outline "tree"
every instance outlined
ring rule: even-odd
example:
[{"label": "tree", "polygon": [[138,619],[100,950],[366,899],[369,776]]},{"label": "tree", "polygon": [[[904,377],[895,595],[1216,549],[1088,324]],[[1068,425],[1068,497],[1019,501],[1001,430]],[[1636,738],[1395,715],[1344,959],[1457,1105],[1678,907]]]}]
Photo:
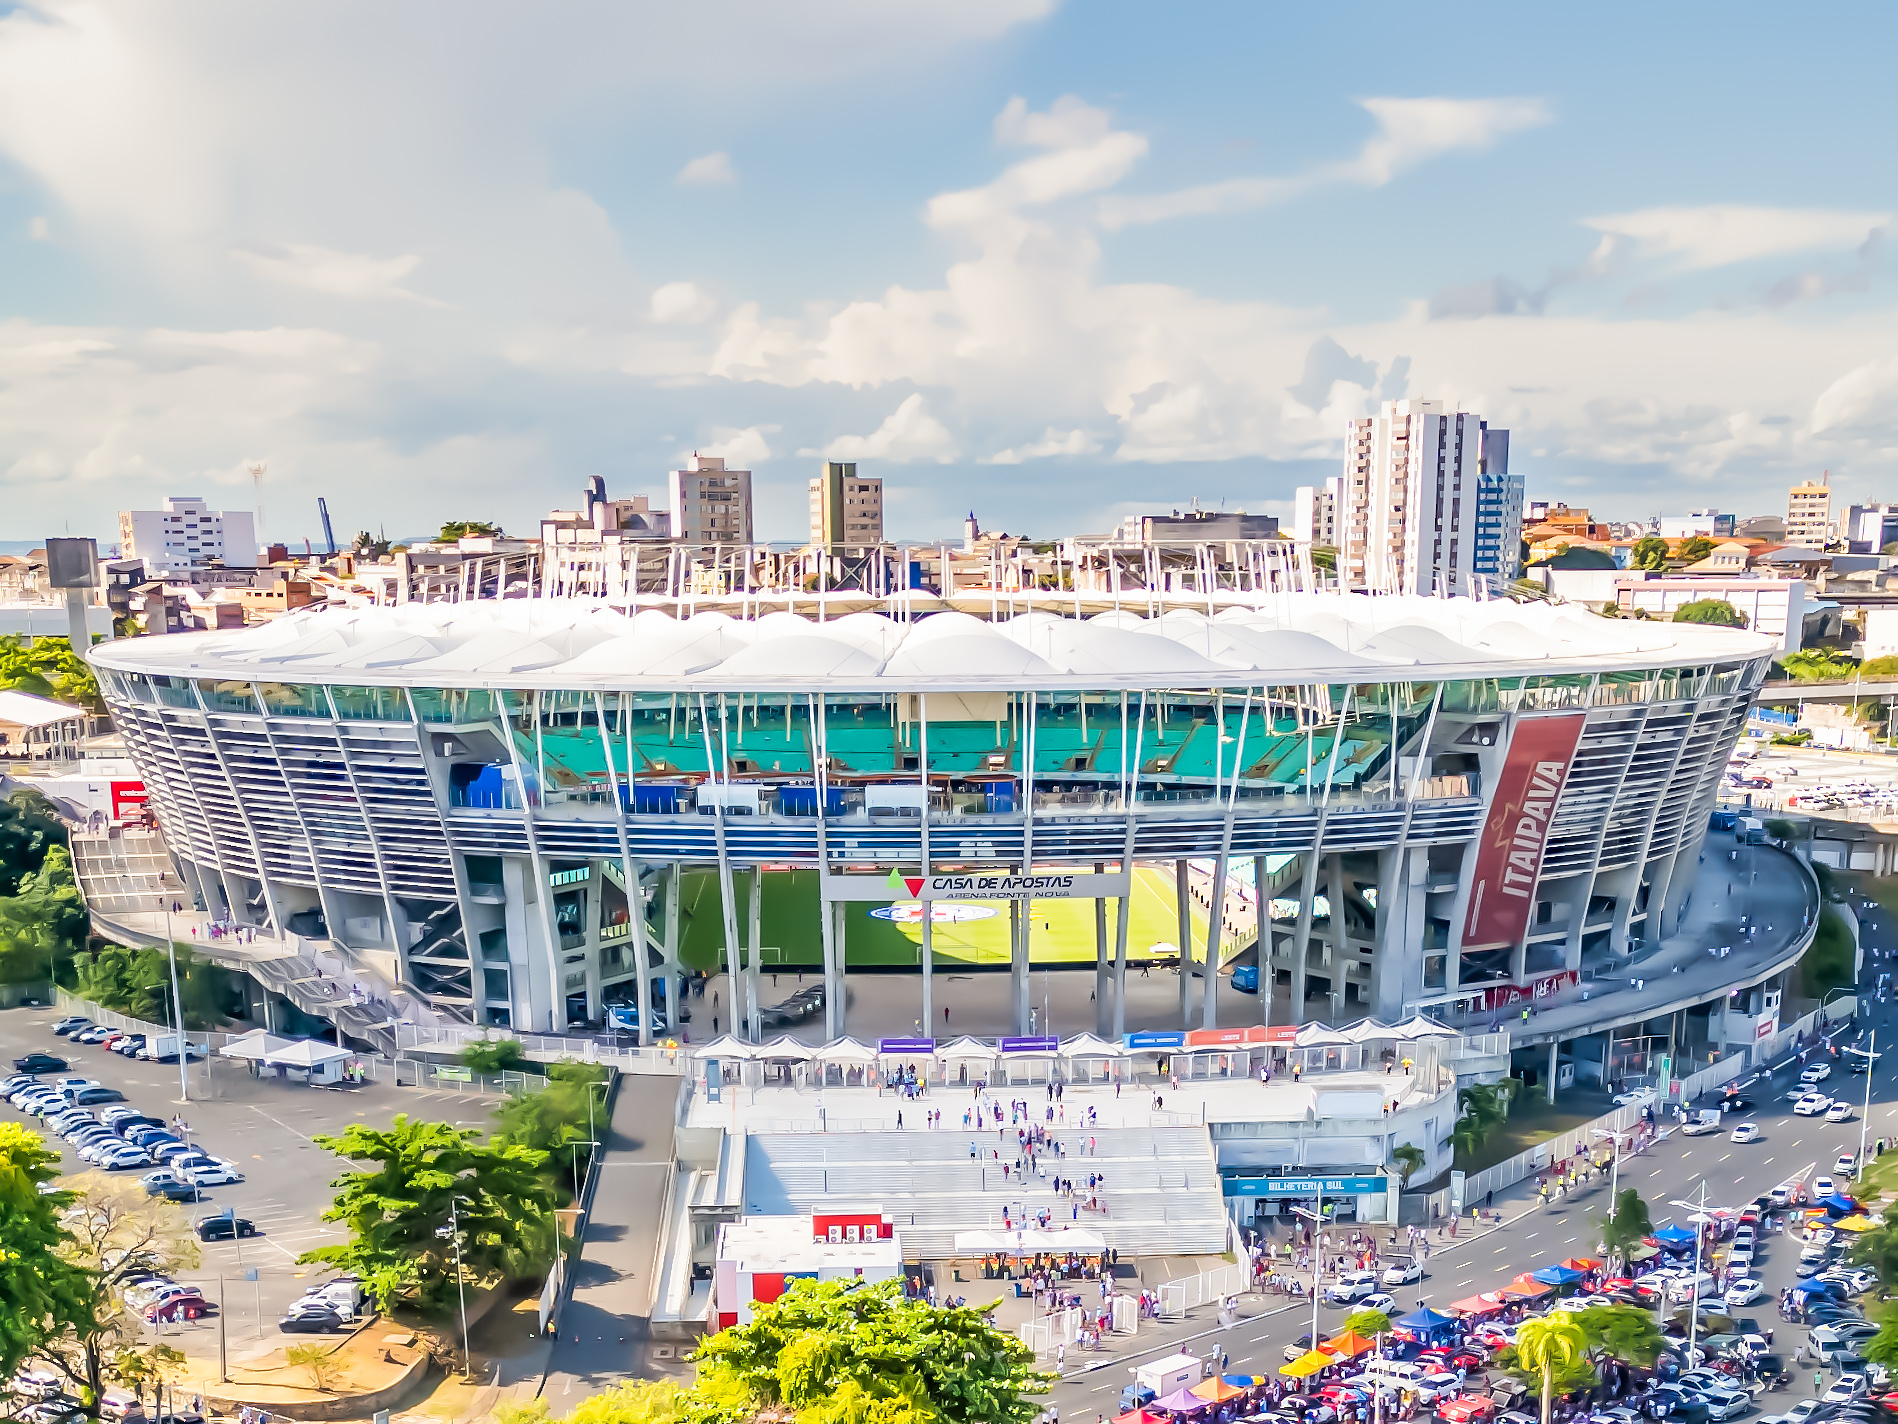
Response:
[{"label": "tree", "polygon": [[[689,1396],[672,1381],[624,1380],[586,1399],[564,1418],[561,1424],[676,1424],[685,1417]],[[506,1402],[497,1404],[494,1413],[497,1424],[546,1424],[552,1414],[544,1395],[528,1403]]]},{"label": "tree", "polygon": [[1638,541],[1631,552],[1630,567],[1636,570],[1655,572],[1665,571],[1669,564],[1669,548],[1666,540],[1656,535],[1646,535]]},{"label": "tree", "polygon": [[698,1348],[692,1414],[708,1424],[736,1424],[765,1410],[793,1412],[799,1424],[1031,1424],[1042,1408],[1031,1396],[1043,1391],[1052,1378],[1035,1370],[1033,1353],[1023,1342],[993,1326],[987,1310],[971,1307],[940,1309],[903,1297],[899,1282],[797,1281],[776,1301],[756,1309],[752,1321],[715,1334]]},{"label": "tree", "polygon": [[527,1062],[521,1043],[512,1037],[471,1043],[464,1046],[460,1055],[461,1064],[481,1073],[496,1073],[521,1070]]},{"label": "tree", "polygon": [[1621,1189],[1614,1201],[1612,1210],[1598,1221],[1604,1251],[1618,1261],[1624,1260],[1628,1252],[1653,1231],[1648,1206],[1635,1188]]},{"label": "tree", "polygon": [[298,1261],[328,1263],[359,1273],[383,1310],[399,1295],[430,1311],[443,1310],[456,1296],[456,1240],[449,1233],[452,1203],[459,1228],[461,1267],[476,1279],[542,1268],[553,1256],[553,1193],[540,1175],[548,1154],[512,1143],[479,1144],[477,1132],[398,1114],[387,1129],[353,1123],[340,1135],[318,1136],[312,1141],[354,1162],[378,1164],[374,1170],[346,1172],[333,1183],[339,1192],[322,1219],[348,1224],[351,1240],[305,1253]]},{"label": "tree", "polygon": [[67,845],[67,832],[51,806],[40,793],[22,787],[0,802],[0,895],[17,896],[26,876],[40,870],[51,849]]},{"label": "tree", "polygon": [[1685,603],[1674,611],[1672,622],[1720,626],[1743,629],[1747,627],[1747,619],[1732,603],[1720,599],[1704,598]]},{"label": "tree", "polygon": [[1884,655],[1864,660],[1860,665],[1858,670],[1861,677],[1868,679],[1878,678],[1883,679],[1898,678],[1898,656]]},{"label": "tree", "polygon": [[155,1343],[148,1347],[123,1349],[113,1359],[109,1368],[110,1375],[120,1384],[131,1389],[142,1406],[146,1387],[152,1386],[156,1403],[158,1385],[178,1373],[187,1362],[183,1352],[161,1343]]},{"label": "tree", "polygon": [[39,1187],[57,1178],[60,1152],[48,1148],[43,1138],[17,1122],[0,1122],[0,1378],[11,1378],[19,1365],[51,1336],[85,1317],[87,1283],[76,1278],[59,1252],[66,1235],[57,1216],[72,1200],[67,1192],[41,1193]]},{"label": "tree", "polygon": [[65,845],[50,845],[38,869],[26,872],[15,894],[0,900],[0,982],[16,984],[53,980],[84,945],[90,930],[89,912],[73,878],[69,853]]},{"label": "tree", "polygon": [[1459,1153],[1470,1155],[1479,1150],[1492,1128],[1507,1118],[1514,1088],[1514,1079],[1504,1079],[1492,1084],[1475,1083],[1459,1090],[1458,1099],[1460,1114],[1450,1138]]},{"label": "tree", "polygon": [[284,1360],[289,1367],[305,1369],[312,1389],[323,1392],[329,1392],[343,1374],[342,1366],[335,1356],[333,1346],[315,1343],[308,1343],[285,1347]]},{"label": "tree", "polygon": [[460,520],[443,522],[438,537],[439,542],[454,542],[463,537],[501,537],[504,533],[498,524],[481,521]]},{"label": "tree", "polygon": [[94,1407],[113,1364],[140,1341],[142,1321],[125,1300],[125,1290],[134,1271],[156,1271],[170,1276],[198,1265],[199,1247],[181,1207],[149,1195],[137,1180],[111,1177],[94,1170],[77,1179],[70,1194],[71,1206],[62,1220],[67,1238],[59,1245],[62,1290],[70,1282],[84,1292],[82,1308],[62,1314],[66,1329],[42,1344],[37,1353],[79,1387]]},{"label": "tree", "polygon": [[[497,1109],[499,1124],[494,1135],[495,1142],[510,1142],[548,1154],[551,1180],[557,1189],[575,1179],[578,1159],[589,1153],[589,1102],[607,1078],[608,1070],[598,1065],[567,1063],[548,1066],[546,1089],[508,1097]],[[596,1114],[593,1125],[601,1126]]]},{"label": "tree", "polygon": [[1392,1331],[1392,1322],[1387,1312],[1367,1309],[1353,1312],[1345,1320],[1342,1328],[1344,1333],[1354,1333],[1363,1338],[1373,1339]]},{"label": "tree", "polygon": [[91,666],[75,654],[67,637],[29,637],[17,634],[0,635],[0,688],[20,691],[82,707],[101,713],[106,710]]},{"label": "tree", "polygon": [[1712,541],[1702,536],[1695,536],[1684,539],[1674,551],[1674,558],[1682,564],[1691,564],[1707,558],[1712,552],[1714,548]]},{"label": "tree", "polygon": [[1800,961],[1803,989],[1807,996],[1821,999],[1832,989],[1850,986],[1856,979],[1856,949],[1850,932],[1836,907],[1828,904],[1822,906],[1813,942]]},{"label": "tree", "polygon": [[1592,1353],[1643,1369],[1651,1369],[1667,1342],[1658,1327],[1651,1311],[1631,1306],[1594,1306],[1574,1314]]},{"label": "tree", "polygon": [[[1879,1325],[1878,1333],[1859,1345],[1859,1353],[1866,1359],[1889,1368],[1898,1363],[1898,1305],[1888,1303],[1875,1310],[1872,1317]],[[1861,1233],[1860,1244],[1868,1237],[1880,1232]],[[1889,1242],[1884,1250],[1891,1250]],[[1855,1250],[1853,1259],[1859,1259]],[[1884,1278],[1881,1273],[1881,1289]]]},{"label": "tree", "polygon": [[1426,1164],[1427,1158],[1423,1150],[1412,1144],[1403,1144],[1391,1149],[1390,1158],[1400,1169],[1400,1188],[1407,1188],[1414,1173]]},{"label": "tree", "polygon": [[1787,655],[1779,664],[1781,671],[1792,680],[1804,682],[1852,678],[1859,665],[1849,658],[1824,649],[1803,649]]},{"label": "tree", "polygon": [[1557,1311],[1545,1316],[1524,1321],[1518,1330],[1515,1348],[1516,1372],[1533,1375],[1541,1381],[1541,1424],[1550,1424],[1553,1401],[1560,1380],[1562,1393],[1594,1383],[1594,1370],[1587,1362],[1587,1339],[1569,1311]]}]

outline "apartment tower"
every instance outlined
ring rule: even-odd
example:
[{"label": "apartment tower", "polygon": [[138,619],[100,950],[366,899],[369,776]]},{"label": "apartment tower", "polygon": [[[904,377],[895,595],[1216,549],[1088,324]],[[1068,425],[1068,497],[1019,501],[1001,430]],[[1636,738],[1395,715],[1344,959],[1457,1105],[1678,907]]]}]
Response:
[{"label": "apartment tower", "polygon": [[724,458],[693,455],[684,469],[669,471],[670,527],[673,539],[691,546],[745,545],[753,542],[752,473],[747,470],[727,470]]},{"label": "apartment tower", "polygon": [[1484,423],[1475,414],[1449,411],[1440,400],[1387,401],[1378,415],[1350,422],[1336,514],[1339,583],[1342,587],[1428,595],[1467,594],[1475,584],[1478,487]]},{"label": "apartment tower", "polygon": [[813,546],[828,549],[869,549],[883,543],[883,495],[881,478],[859,478],[855,462],[826,462],[819,475],[809,481],[810,519],[810,541]]},{"label": "apartment tower", "polygon": [[1808,481],[1790,488],[1786,521],[1786,543],[1821,551],[1827,546],[1831,531],[1829,470],[1823,473],[1818,483]]}]

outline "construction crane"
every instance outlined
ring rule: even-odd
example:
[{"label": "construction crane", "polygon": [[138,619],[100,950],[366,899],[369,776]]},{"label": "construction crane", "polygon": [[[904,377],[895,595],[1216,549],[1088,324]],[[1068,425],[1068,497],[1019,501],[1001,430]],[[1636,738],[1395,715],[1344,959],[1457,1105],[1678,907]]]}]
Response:
[{"label": "construction crane", "polygon": [[337,553],[337,549],[326,501],[324,497],[319,497],[317,501],[327,546],[328,555],[333,556]]}]

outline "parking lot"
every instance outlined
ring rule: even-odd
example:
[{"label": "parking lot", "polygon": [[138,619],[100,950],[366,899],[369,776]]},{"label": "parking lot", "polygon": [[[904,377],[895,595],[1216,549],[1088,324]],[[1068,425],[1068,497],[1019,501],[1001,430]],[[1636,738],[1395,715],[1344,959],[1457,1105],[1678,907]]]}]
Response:
[{"label": "parking lot", "polygon": [[[224,1323],[232,1360],[286,1343],[276,1324],[288,1304],[333,1271],[294,1262],[301,1252],[345,1238],[341,1229],[318,1219],[332,1198],[331,1182],[347,1165],[311,1140],[318,1135],[339,1132],[353,1122],[384,1126],[399,1112],[480,1128],[490,1127],[494,1098],[439,1090],[373,1085],[336,1091],[253,1077],[246,1065],[233,1059],[189,1064],[190,1101],[179,1104],[179,1067],[131,1061],[95,1045],[70,1044],[50,1031],[63,1013],[46,1008],[0,1011],[0,1060],[10,1074],[12,1060],[36,1050],[64,1058],[70,1070],[119,1090],[139,1112],[168,1123],[181,1114],[191,1143],[238,1166],[244,1182],[204,1188],[204,1200],[178,1207],[193,1221],[231,1209],[255,1225],[260,1235],[245,1240],[204,1243],[201,1267],[178,1278],[200,1286],[206,1299],[225,1304]],[[160,1327],[167,1343],[194,1356],[216,1358],[219,1322],[212,1318]],[[60,1138],[48,1133],[48,1145],[63,1150],[62,1171],[90,1170]],[[23,1120],[44,1134],[44,1125],[0,1100],[0,1120]],[[134,1168],[119,1175],[138,1178],[151,1168]]]}]

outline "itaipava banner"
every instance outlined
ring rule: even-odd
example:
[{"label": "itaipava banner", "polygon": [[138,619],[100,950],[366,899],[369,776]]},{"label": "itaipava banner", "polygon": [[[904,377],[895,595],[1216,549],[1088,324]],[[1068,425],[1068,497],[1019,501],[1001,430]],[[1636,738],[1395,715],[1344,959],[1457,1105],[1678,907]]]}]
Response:
[{"label": "itaipava banner", "polygon": [[1462,943],[1466,948],[1514,945],[1526,931],[1554,812],[1572,765],[1586,715],[1578,714],[1524,718],[1517,722],[1478,845],[1477,860]]}]

